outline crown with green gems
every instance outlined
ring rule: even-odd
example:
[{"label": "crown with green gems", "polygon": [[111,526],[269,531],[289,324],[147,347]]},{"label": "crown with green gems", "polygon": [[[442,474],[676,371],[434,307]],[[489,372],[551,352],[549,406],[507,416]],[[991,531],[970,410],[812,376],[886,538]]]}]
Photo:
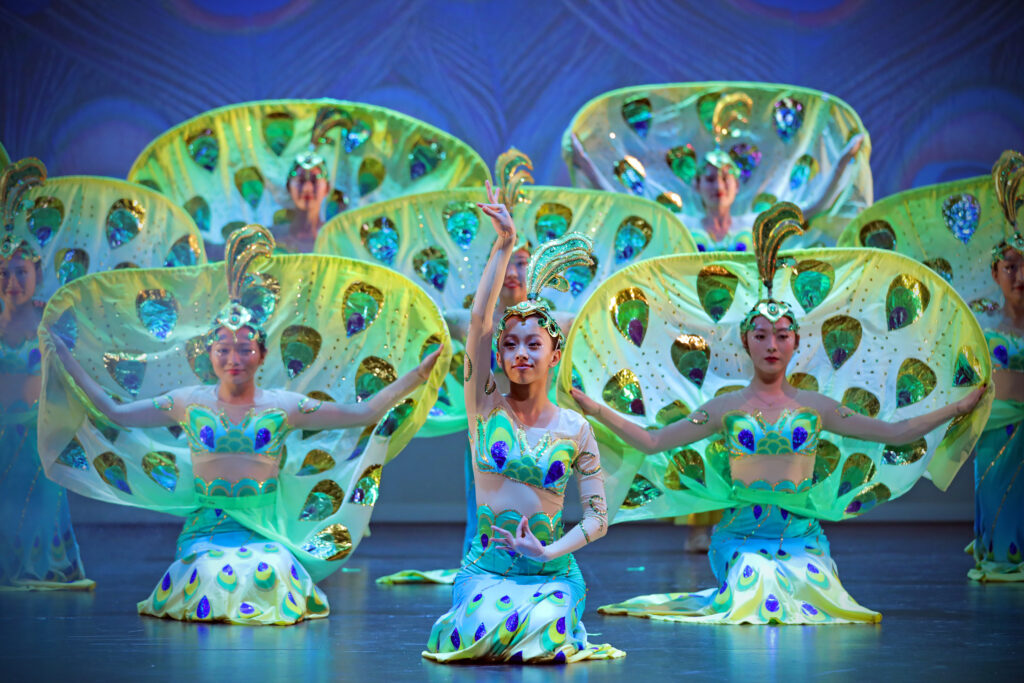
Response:
[{"label": "crown with green gems", "polygon": [[207,343],[211,345],[216,339],[217,330],[223,327],[235,332],[246,326],[252,330],[251,339],[263,346],[266,341],[266,334],[259,322],[257,316],[243,302],[242,298],[245,288],[251,277],[258,275],[254,268],[255,264],[269,258],[272,254],[275,246],[275,241],[270,231],[263,226],[251,224],[232,232],[226,246],[224,262],[230,301],[215,318],[207,335]]},{"label": "crown with green gems", "polygon": [[550,311],[540,298],[540,291],[546,287],[552,287],[563,292],[569,291],[569,284],[562,274],[567,269],[579,266],[590,266],[593,262],[591,258],[592,242],[588,237],[576,232],[570,232],[554,240],[544,243],[531,256],[527,269],[527,300],[506,308],[498,326],[496,337],[499,341],[509,319],[513,317],[524,319],[533,316],[538,317],[541,325],[554,340],[555,349],[560,349],[564,341],[564,336],[558,324]]},{"label": "crown with green gems", "polygon": [[348,123],[341,112],[337,109],[332,107],[323,107],[318,112],[312,128],[309,149],[298,154],[289,172],[289,178],[297,177],[299,170],[319,170],[323,179],[329,179],[326,159],[317,152],[319,145],[327,141],[327,133],[335,128],[344,127]]},{"label": "crown with green gems", "polygon": [[1004,258],[1004,250],[1009,247],[1024,255],[1024,238],[1017,224],[1018,212],[1024,202],[1024,192],[1021,187],[1024,182],[1024,155],[1017,151],[1005,150],[992,168],[992,176],[996,196],[1006,219],[1006,237],[992,249],[992,265]]},{"label": "crown with green gems", "polygon": [[34,250],[26,239],[15,234],[14,223],[16,215],[27,207],[24,205],[26,193],[33,188],[43,184],[47,176],[46,168],[40,160],[30,157],[18,161],[6,167],[0,177],[0,207],[2,205],[3,237],[0,241],[0,258],[7,260],[14,258],[20,258],[34,262],[39,261],[40,255]]},{"label": "crown with green gems", "polygon": [[715,147],[703,156],[703,166],[697,169],[698,174],[702,173],[702,169],[711,166],[728,173],[739,179],[741,174],[736,162],[728,153],[721,148],[722,139],[737,136],[740,132],[740,125],[748,123],[751,115],[753,103],[749,96],[741,92],[737,92],[724,95],[717,99],[711,120],[711,130],[715,140]]},{"label": "crown with green gems", "polygon": [[789,304],[772,298],[773,281],[779,264],[777,254],[782,242],[790,236],[802,234],[805,230],[803,213],[796,204],[781,201],[756,217],[753,229],[754,250],[757,261],[760,284],[767,289],[767,297],[759,300],[743,319],[740,326],[741,336],[754,328],[753,322],[756,317],[763,316],[773,324],[784,317],[788,317],[791,322],[789,329],[795,332],[800,328],[793,308]]}]

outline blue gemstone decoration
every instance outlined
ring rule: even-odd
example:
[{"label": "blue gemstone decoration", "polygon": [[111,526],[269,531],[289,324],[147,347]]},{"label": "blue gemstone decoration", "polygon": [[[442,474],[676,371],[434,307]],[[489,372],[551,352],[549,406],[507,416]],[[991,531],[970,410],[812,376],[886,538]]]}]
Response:
[{"label": "blue gemstone decoration", "polygon": [[522,663],[523,659],[523,651],[518,651],[514,653],[510,659],[510,662],[515,663]]},{"label": "blue gemstone decoration", "polygon": [[735,248],[735,251],[740,252],[744,252],[748,249],[747,248],[745,243],[738,243]]},{"label": "blue gemstone decoration", "polygon": [[270,442],[271,436],[270,430],[264,427],[257,430],[255,437],[255,449],[258,451]]},{"label": "blue gemstone decoration", "polygon": [[728,582],[724,580],[718,592],[720,594],[724,594],[725,592],[728,588]]},{"label": "blue gemstone decoration", "polygon": [[566,630],[566,626],[565,617],[560,617],[556,623],[556,631],[560,634],[565,634]]},{"label": "blue gemstone decoration", "polygon": [[798,426],[793,430],[792,439],[792,443],[794,450],[798,450],[808,439],[808,432],[804,427]]},{"label": "blue gemstone decoration", "polygon": [[544,479],[543,484],[545,487],[550,485],[562,478],[565,473],[564,464],[560,461],[557,460],[551,464]]},{"label": "blue gemstone decoration", "polygon": [[194,583],[197,579],[197,569],[194,569],[190,577],[189,582],[190,583]]},{"label": "blue gemstone decoration", "polygon": [[706,246],[702,243],[697,243],[697,246],[698,252],[706,252],[707,250]]},{"label": "blue gemstone decoration", "polygon": [[566,656],[564,651],[560,650],[561,651],[557,652],[553,660],[556,663],[566,663]]},{"label": "blue gemstone decoration", "polygon": [[489,538],[487,534],[482,534],[481,537],[481,544],[482,548],[486,549],[489,543]]},{"label": "blue gemstone decoration", "polygon": [[782,508],[780,508],[780,513],[783,520],[787,519],[790,513],[786,509]]},{"label": "blue gemstone decoration", "polygon": [[769,594],[767,598],[764,603],[769,612],[774,612],[778,611],[780,605],[777,599],[773,594]]},{"label": "blue gemstone decoration", "polygon": [[817,615],[819,611],[814,607],[808,603],[803,603],[802,607],[803,611],[812,616]]},{"label": "blue gemstone decoration", "polygon": [[1009,359],[1007,347],[1000,344],[995,347],[992,352],[994,358],[1004,367],[1008,365]]},{"label": "blue gemstone decoration", "polygon": [[743,577],[746,578],[750,578],[753,574],[753,569],[750,565],[746,565],[743,571]]},{"label": "blue gemstone decoration", "polygon": [[30,370],[31,370],[38,366],[41,361],[41,354],[38,348],[33,348],[29,351],[28,358],[28,365]]},{"label": "blue gemstone decoration", "polygon": [[755,519],[759,519],[762,513],[762,507],[759,505],[754,505],[752,509],[753,515]]},{"label": "blue gemstone decoration", "polygon": [[165,591],[169,589],[171,584],[171,580],[169,574],[170,573],[165,573],[161,583],[161,589]]},{"label": "blue gemstone decoration", "polygon": [[363,315],[359,312],[355,312],[351,314],[346,322],[346,330],[347,336],[351,336],[361,331],[365,328],[365,320]]},{"label": "blue gemstone decoration", "polygon": [[808,562],[807,567],[808,571],[813,574],[819,574],[820,570],[813,564]]},{"label": "blue gemstone decoration", "polygon": [[560,590],[556,590],[553,594],[555,598],[560,600],[564,598],[564,592]]},{"label": "blue gemstone decoration", "polygon": [[299,580],[299,576],[297,572],[296,566],[293,564],[291,567],[291,576],[297,580]]},{"label": "blue gemstone decoration", "polygon": [[225,565],[221,570],[225,575],[230,576],[234,574],[233,569],[230,565]]},{"label": "blue gemstone decoration", "polygon": [[481,639],[486,633],[486,629],[485,624],[481,622],[475,632],[474,637],[474,642]]},{"label": "blue gemstone decoration", "polygon": [[498,469],[502,469],[507,460],[509,449],[508,444],[504,441],[497,441],[491,446],[490,453]]},{"label": "blue gemstone decoration", "polygon": [[201,428],[199,433],[200,439],[204,445],[211,450],[215,448],[215,441],[214,432],[211,426],[207,425]]},{"label": "blue gemstone decoration", "polygon": [[263,562],[259,562],[257,566],[257,570],[258,572],[262,572],[266,571],[269,567],[268,563]]},{"label": "blue gemstone decoration", "polygon": [[513,633],[517,630],[519,623],[518,611],[513,611],[511,615],[507,619],[505,625],[507,630]]},{"label": "blue gemstone decoration", "polygon": [[755,448],[755,442],[753,433],[749,429],[744,429],[739,432],[737,439],[744,447],[753,452]]},{"label": "blue gemstone decoration", "polygon": [[452,631],[450,638],[452,644],[455,649],[460,649],[461,640],[457,629]]},{"label": "blue gemstone decoration", "polygon": [[202,619],[206,619],[210,614],[211,609],[208,598],[204,595],[201,599],[198,605],[196,614],[198,618]]},{"label": "blue gemstone decoration", "polygon": [[242,614],[248,615],[252,614],[255,610],[255,609],[252,605],[248,604],[250,603],[242,602],[239,609]]}]

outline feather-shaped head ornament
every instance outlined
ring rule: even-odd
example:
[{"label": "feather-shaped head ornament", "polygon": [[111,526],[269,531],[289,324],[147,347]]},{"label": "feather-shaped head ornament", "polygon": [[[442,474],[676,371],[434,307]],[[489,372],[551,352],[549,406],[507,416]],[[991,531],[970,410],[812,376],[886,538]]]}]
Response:
[{"label": "feather-shaped head ornament", "polygon": [[1024,254],[1024,237],[1018,224],[1018,213],[1024,203],[1024,155],[1016,151],[1008,150],[1003,152],[992,169],[992,176],[995,192],[1006,219],[1006,237],[992,249],[992,265],[1004,258],[1005,249],[1010,248]]},{"label": "feather-shaped head ornament", "polygon": [[260,225],[250,224],[231,233],[226,246],[224,263],[230,301],[217,315],[207,336],[208,345],[216,340],[217,331],[223,327],[234,333],[245,327],[253,331],[250,337],[263,347],[266,342],[266,334],[261,325],[257,316],[243,302],[243,296],[246,288],[254,279],[259,280],[256,268],[272,255],[275,244],[274,238],[268,229]]},{"label": "feather-shaped head ornament", "polygon": [[782,202],[761,213],[755,220],[753,231],[754,250],[757,261],[760,284],[766,288],[767,296],[760,299],[744,318],[740,326],[741,336],[754,328],[754,319],[762,315],[773,324],[785,316],[792,322],[788,329],[795,331],[799,328],[795,312],[789,304],[773,298],[772,293],[775,274],[779,263],[777,255],[782,242],[790,236],[804,233],[802,210],[793,203]]},{"label": "feather-shaped head ornament", "polygon": [[534,316],[538,317],[541,325],[553,338],[555,349],[560,349],[564,341],[564,335],[551,312],[540,297],[541,290],[546,287],[551,287],[564,292],[569,290],[569,283],[562,274],[569,268],[592,265],[591,252],[593,245],[589,238],[577,232],[570,232],[540,246],[531,256],[527,269],[527,300],[506,308],[497,329],[497,338],[500,339],[509,319],[513,317],[524,319]]},{"label": "feather-shaped head ornament", "polygon": [[0,175],[0,208],[2,206],[3,236],[0,240],[0,258],[6,259],[19,258],[38,263],[40,257],[25,238],[15,234],[14,225],[16,214],[25,209],[24,198],[29,190],[44,183],[47,176],[46,168],[40,160],[30,157],[18,161],[6,167]]}]

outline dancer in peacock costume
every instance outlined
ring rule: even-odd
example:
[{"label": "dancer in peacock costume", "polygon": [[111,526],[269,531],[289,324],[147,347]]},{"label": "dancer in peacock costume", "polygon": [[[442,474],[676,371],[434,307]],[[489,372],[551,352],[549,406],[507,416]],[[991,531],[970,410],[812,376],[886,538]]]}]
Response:
[{"label": "dancer in peacock costume", "polygon": [[0,383],[5,389],[0,398],[0,515],[7,521],[0,535],[0,589],[92,589],[93,581],[86,579],[70,518],[66,492],[45,478],[37,450],[37,424],[41,366],[37,332],[46,300],[62,285],[85,274],[113,268],[205,262],[196,227],[186,213],[155,192],[121,180],[83,176],[47,178],[45,168],[37,159],[26,159],[6,167],[0,182],[4,226],[0,240],[0,278],[3,309],[0,313]]},{"label": "dancer in peacock costume", "polygon": [[[455,189],[408,196],[342,213],[324,225],[317,242],[316,251],[380,262],[419,282],[443,310],[456,347],[451,369],[421,436],[437,436],[467,429],[461,375],[464,341],[469,327],[469,310],[493,244],[480,227],[486,219],[476,204],[480,189]],[[495,325],[503,309],[526,300],[526,270],[531,248],[576,230],[592,239],[595,245],[592,264],[567,269],[568,292],[546,291],[546,303],[563,329],[568,329],[579,306],[600,282],[624,265],[654,255],[697,251],[688,231],[671,212],[647,200],[627,195],[557,187],[530,186],[532,163],[524,153],[512,148],[498,158],[494,174],[501,186],[500,197],[520,228],[520,241],[509,262],[499,295],[500,308],[495,311]],[[384,583],[430,582],[451,583],[457,569],[429,570],[405,570],[379,579]],[[476,509],[469,443],[464,457],[468,507],[464,555],[476,534]],[[490,363],[500,389],[508,389],[499,366]]]},{"label": "dancer in peacock costume", "polygon": [[[870,145],[858,115],[848,104],[826,93],[787,85],[734,82],[702,82],[629,87],[603,94],[584,105],[575,116],[562,141],[567,164],[582,170],[592,187],[652,198],[678,213],[690,230],[700,251],[748,251],[753,248],[751,227],[757,214],[781,200],[800,205],[810,220],[810,228],[793,241],[800,246],[831,246],[845,223],[872,202],[872,179],[869,165]],[[858,162],[846,172],[856,156]]]},{"label": "dancer in peacock costume", "polygon": [[[287,624],[328,615],[327,598],[315,584],[340,566],[362,539],[379,493],[381,466],[406,444],[427,414],[444,371],[435,362],[448,363],[447,340],[441,315],[422,291],[394,272],[346,259],[306,255],[274,257],[257,270],[273,249],[272,235],[261,226],[248,226],[230,235],[225,263],[226,283],[218,267],[115,271],[76,280],[50,301],[44,317],[44,386],[40,414],[40,451],[49,477],[87,496],[185,516],[174,560],[149,597],[138,604],[142,614],[188,620],[259,624]],[[338,313],[371,309],[358,326],[344,326]]]},{"label": "dancer in peacock costume", "polygon": [[988,340],[996,395],[990,419],[976,449],[975,468],[976,503],[975,538],[966,550],[974,556],[976,565],[968,573],[970,578],[982,581],[1024,581],[1024,479],[1019,474],[1024,466],[1024,436],[1021,432],[1024,379],[1024,271],[1016,213],[1021,202],[1022,157],[1016,152],[1005,152],[989,175],[913,189],[884,199],[848,225],[840,239],[840,245],[869,246],[892,250],[924,262],[949,282],[976,313]]},{"label": "dancer in peacock costume", "polygon": [[[879,621],[880,614],[858,604],[842,587],[819,521],[853,517],[907,491],[926,470],[944,488],[969,453],[988,415],[987,400],[975,410],[990,372],[984,336],[966,305],[938,275],[908,258],[874,250],[803,250],[776,257],[781,240],[802,230],[802,216],[795,205],[779,204],[758,217],[754,230],[756,253],[664,257],[633,265],[603,284],[584,306],[569,340],[558,383],[599,423],[610,448],[603,448],[609,501],[621,521],[720,508],[727,511],[713,533],[709,557],[719,587],[701,592],[645,595],[601,608],[603,613],[708,623],[804,624]],[[790,276],[777,283],[778,264],[793,265]]]},{"label": "dancer in peacock costume", "polygon": [[[498,237],[476,292],[467,340],[464,373],[466,409],[470,420],[479,532],[454,582],[452,608],[435,622],[423,657],[445,663],[461,661],[531,663],[617,658],[625,654],[609,645],[589,645],[581,617],[585,607],[586,587],[571,552],[604,535],[607,523],[601,460],[590,427],[580,414],[560,408],[548,399],[549,375],[560,359],[563,338],[559,325],[540,299],[541,288],[550,285],[564,291],[570,286],[562,274],[566,269],[590,264],[588,238],[571,232],[536,249],[527,271],[528,300],[505,309],[495,331],[492,315],[506,266],[516,247],[516,229],[508,209],[488,184],[488,203],[477,205],[492,220]],[[565,488],[573,471],[577,472],[584,516],[580,523],[564,532],[561,521]],[[509,393],[498,391],[490,367],[493,338],[497,338],[497,358],[509,381]]]},{"label": "dancer in peacock costume", "polygon": [[359,103],[325,99],[317,100],[276,100],[235,104],[200,114],[166,131],[147,146],[129,171],[129,179],[167,194],[176,203],[186,208],[199,226],[210,253],[219,257],[229,233],[245,224],[272,225],[285,251],[310,251],[321,224],[344,210],[400,196],[465,185],[479,185],[487,176],[486,166],[469,146],[450,135],[419,120],[388,109]]}]

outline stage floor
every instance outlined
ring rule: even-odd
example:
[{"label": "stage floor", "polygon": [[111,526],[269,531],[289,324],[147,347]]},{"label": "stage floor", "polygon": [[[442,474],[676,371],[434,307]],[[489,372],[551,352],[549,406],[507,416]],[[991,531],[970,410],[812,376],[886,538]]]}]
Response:
[{"label": "stage floor", "polygon": [[585,623],[595,642],[609,642],[629,652],[624,660],[544,667],[442,666],[419,658],[434,619],[449,607],[450,588],[438,586],[377,587],[374,577],[404,568],[430,569],[456,565],[462,530],[454,525],[376,525],[346,567],[321,584],[331,601],[331,617],[286,628],[191,624],[137,616],[135,603],[147,596],[169,563],[177,528],[165,525],[83,525],[77,531],[88,573],[98,583],[94,593],[0,593],[0,616],[3,632],[0,675],[4,680],[56,680],[381,681],[391,683],[406,680],[440,682],[470,680],[549,681],[603,681],[638,676],[650,681],[670,681],[694,674],[699,679],[758,681],[811,679],[967,681],[1020,675],[1024,643],[1024,584],[980,585],[965,580],[971,560],[961,552],[972,532],[966,524],[839,524],[826,527],[844,585],[861,604],[884,613],[881,625],[795,626],[776,627],[684,625],[596,614],[598,605],[644,593],[701,589],[713,585],[706,557],[680,553],[684,530],[665,524],[614,526],[606,538],[576,554],[589,587]]}]

